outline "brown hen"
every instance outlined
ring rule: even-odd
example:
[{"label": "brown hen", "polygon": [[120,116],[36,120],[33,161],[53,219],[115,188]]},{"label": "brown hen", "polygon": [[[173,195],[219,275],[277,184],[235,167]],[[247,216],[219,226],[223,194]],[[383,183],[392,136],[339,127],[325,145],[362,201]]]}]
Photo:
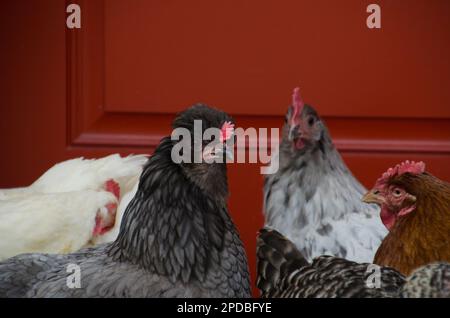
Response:
[{"label": "brown hen", "polygon": [[376,183],[373,189],[363,197],[363,202],[379,204],[381,208],[381,219],[390,232],[383,241],[374,258],[374,263],[383,266],[393,267],[405,275],[409,275],[415,268],[434,262],[443,261],[450,262],[450,184],[437,178],[425,171],[425,164],[407,161],[388,170]]}]

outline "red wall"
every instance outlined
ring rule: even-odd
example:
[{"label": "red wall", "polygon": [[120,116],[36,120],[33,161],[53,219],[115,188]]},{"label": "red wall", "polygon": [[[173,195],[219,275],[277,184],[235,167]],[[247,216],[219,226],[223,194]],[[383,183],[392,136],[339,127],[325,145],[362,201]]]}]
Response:
[{"label": "red wall", "polygon": [[[150,153],[161,136],[170,133],[170,121],[176,112],[195,102],[202,101],[231,112],[240,127],[280,127],[289,102],[292,88],[300,85],[305,101],[314,105],[324,117],[340,150],[353,171],[367,187],[388,167],[404,159],[425,160],[431,173],[450,181],[450,43],[450,1],[297,1],[239,1],[235,0],[149,1],[101,0],[80,1],[82,12],[82,29],[69,31],[65,27],[65,1],[46,0],[22,1],[5,1],[0,12],[0,66],[1,74],[0,97],[0,187],[11,187],[29,184],[55,162],[77,156],[98,157],[113,153]],[[255,267],[255,234],[262,224],[262,179],[258,165],[236,164],[229,167],[231,195],[230,208],[246,245],[253,276]],[[373,2],[380,4],[382,11],[382,29],[370,31],[365,24],[367,5]]]}]

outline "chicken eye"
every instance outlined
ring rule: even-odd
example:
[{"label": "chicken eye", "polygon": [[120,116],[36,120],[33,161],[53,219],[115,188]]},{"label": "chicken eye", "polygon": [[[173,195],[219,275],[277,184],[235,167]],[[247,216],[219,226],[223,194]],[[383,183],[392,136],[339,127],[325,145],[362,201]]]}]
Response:
[{"label": "chicken eye", "polygon": [[399,189],[394,189],[393,191],[393,195],[397,197],[399,197],[402,193],[403,192]]},{"label": "chicken eye", "polygon": [[309,117],[308,121],[308,125],[311,126],[315,123],[315,118],[313,117]]}]

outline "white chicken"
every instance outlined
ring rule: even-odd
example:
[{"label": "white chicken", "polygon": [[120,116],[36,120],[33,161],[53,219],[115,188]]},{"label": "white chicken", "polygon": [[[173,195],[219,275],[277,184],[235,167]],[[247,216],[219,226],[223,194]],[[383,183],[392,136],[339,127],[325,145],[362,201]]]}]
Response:
[{"label": "white chicken", "polygon": [[139,184],[139,175],[134,178],[130,179],[126,185],[128,189],[132,189],[122,195],[117,209],[114,226],[108,231],[101,235],[96,235],[92,237],[91,241],[92,245],[97,245],[114,241],[117,237],[119,233],[120,228],[123,215],[128,205],[135,195],[137,191]]},{"label": "white chicken", "polygon": [[123,213],[115,213],[123,197],[128,200],[120,207],[123,211],[131,199],[129,193],[137,183],[143,166],[147,160],[147,155],[136,155],[125,157],[115,154],[99,159],[90,159],[78,158],[65,161],[57,164],[44,173],[41,177],[28,187],[9,189],[0,189],[0,260],[24,253],[38,252],[47,253],[70,253],[88,245],[101,243],[114,240],[117,234],[113,234],[120,223],[120,219]]}]

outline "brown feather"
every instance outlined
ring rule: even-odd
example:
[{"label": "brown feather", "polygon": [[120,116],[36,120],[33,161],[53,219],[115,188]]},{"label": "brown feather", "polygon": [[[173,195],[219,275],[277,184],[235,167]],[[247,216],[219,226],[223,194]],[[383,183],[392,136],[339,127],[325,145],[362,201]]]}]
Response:
[{"label": "brown feather", "polygon": [[399,218],[380,246],[375,256],[374,263],[383,266],[389,266],[395,268],[404,275],[409,275],[414,269],[432,262],[443,261],[450,262],[450,184],[435,177],[428,173],[417,175],[407,173],[402,175],[391,178],[388,183],[401,186],[409,193],[417,197],[416,210],[407,215]]}]

